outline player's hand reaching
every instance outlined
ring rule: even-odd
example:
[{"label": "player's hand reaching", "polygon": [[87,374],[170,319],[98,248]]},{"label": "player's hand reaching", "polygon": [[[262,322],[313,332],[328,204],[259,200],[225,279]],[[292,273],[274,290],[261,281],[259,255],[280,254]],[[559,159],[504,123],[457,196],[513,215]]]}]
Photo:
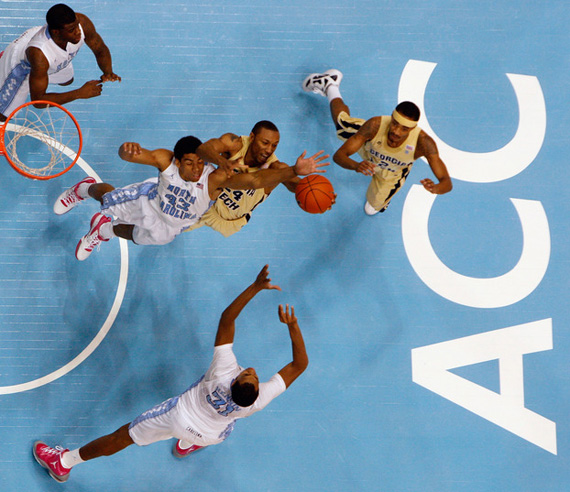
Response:
[{"label": "player's hand reaching", "polygon": [[244,164],[241,160],[239,161],[230,161],[228,160],[219,166],[225,173],[228,179],[237,174],[247,172],[248,166]]},{"label": "player's hand reaching", "polygon": [[[297,319],[295,315],[293,306],[289,307],[289,304],[287,304],[284,310],[282,305],[279,305],[278,311],[279,319],[281,322],[288,325],[293,323],[297,323]],[[290,312],[289,310],[290,307]]]},{"label": "player's hand reaching", "polygon": [[294,170],[296,175],[307,175],[315,173],[324,173],[325,170],[319,168],[329,165],[329,162],[321,162],[327,159],[330,155],[322,155],[324,151],[320,151],[309,158],[305,158],[306,152],[305,150],[299,157],[296,162],[294,166]]},{"label": "player's hand reaching", "polygon": [[125,154],[132,157],[141,154],[141,147],[139,143],[131,142],[126,142],[121,145],[121,146],[119,150],[119,155],[121,155]]},{"label": "player's hand reaching", "polygon": [[430,179],[427,179],[427,178],[420,181],[424,188],[431,193],[436,194],[441,194],[440,190],[439,189],[439,184],[436,184]]},{"label": "player's hand reaching", "polygon": [[113,82],[117,81],[121,82],[121,77],[116,74],[112,72],[110,73],[104,73],[100,78],[101,82]]},{"label": "player's hand reaching", "polygon": [[357,164],[355,170],[357,173],[361,173],[368,176],[372,176],[374,174],[376,166],[372,163],[369,161],[365,160]]},{"label": "player's hand reaching", "polygon": [[87,99],[95,97],[100,96],[102,92],[102,80],[92,80],[85,83],[82,87],[77,90],[78,95],[78,99]]},{"label": "player's hand reaching", "polygon": [[265,265],[260,272],[255,280],[253,285],[260,290],[269,289],[267,290],[272,290],[272,289],[281,291],[281,288],[279,286],[270,284],[271,280],[268,276],[269,274],[268,269],[268,265]]}]

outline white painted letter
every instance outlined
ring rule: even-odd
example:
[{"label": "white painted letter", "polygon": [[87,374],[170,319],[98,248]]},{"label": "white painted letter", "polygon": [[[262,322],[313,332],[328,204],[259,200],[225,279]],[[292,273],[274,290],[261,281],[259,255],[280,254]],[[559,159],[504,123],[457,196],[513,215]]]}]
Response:
[{"label": "white painted letter", "polygon": [[[414,382],[520,437],[552,453],[557,455],[556,428],[555,423],[524,407],[523,354],[538,352],[552,349],[552,327],[551,318],[515,326],[413,349],[411,354],[412,362],[412,378]],[[448,371],[452,369],[495,359],[499,359],[500,385],[500,395]]]},{"label": "white painted letter", "polygon": [[511,200],[517,211],[522,226],[523,238],[522,254],[518,262],[512,270],[500,276],[492,278],[477,278],[464,276],[448,268],[437,256],[431,245],[428,232],[429,214],[436,196],[427,192],[419,185],[413,185],[405,200],[402,217],[402,229],[403,241],[407,256],[415,272],[428,287],[441,296],[456,303],[477,308],[494,308],[508,306],[525,298],[539,285],[547,270],[550,254],[550,239],[548,221],[541,203],[537,201],[515,199]]},{"label": "white painted letter", "polygon": [[424,97],[427,84],[436,64],[423,61],[409,60],[404,69],[400,80],[398,101],[410,100],[419,106],[422,114],[419,124],[436,142],[441,156],[453,178],[470,182],[485,183],[506,180],[518,174],[531,164],[539,152],[544,140],[546,129],[546,111],[544,97],[537,77],[514,74],[507,74],[515,92],[519,108],[519,124],[514,138],[501,149],[485,153],[473,153],[455,149],[439,139],[429,124],[424,107]]}]

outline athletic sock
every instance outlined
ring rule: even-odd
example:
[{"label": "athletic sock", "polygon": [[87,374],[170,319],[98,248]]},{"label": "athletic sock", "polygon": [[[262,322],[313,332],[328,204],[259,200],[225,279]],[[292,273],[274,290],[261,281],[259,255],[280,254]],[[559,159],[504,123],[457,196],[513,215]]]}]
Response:
[{"label": "athletic sock", "polygon": [[79,448],[74,450],[63,453],[60,459],[62,465],[66,468],[70,469],[76,465],[84,462],[84,460],[80,457],[79,452]]},{"label": "athletic sock", "polygon": [[99,236],[103,239],[108,240],[117,236],[114,234],[113,226],[112,222],[108,222],[104,224],[99,228]]},{"label": "athletic sock", "polygon": [[338,85],[330,85],[327,90],[326,92],[326,96],[329,102],[330,102],[334,99],[339,98],[341,98],[340,90]]},{"label": "athletic sock", "polygon": [[76,193],[81,199],[89,198],[89,196],[88,192],[89,188],[93,183],[81,183],[77,188]]}]

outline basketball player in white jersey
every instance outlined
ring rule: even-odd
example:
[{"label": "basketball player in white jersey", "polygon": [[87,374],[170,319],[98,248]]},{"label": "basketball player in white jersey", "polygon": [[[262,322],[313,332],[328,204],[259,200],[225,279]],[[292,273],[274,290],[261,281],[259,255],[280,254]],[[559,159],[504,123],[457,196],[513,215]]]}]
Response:
[{"label": "basketball player in white jersey", "polygon": [[[417,125],[420,115],[420,110],[414,103],[406,101],[399,104],[391,115],[373,117],[367,120],[351,117],[349,109],[341,97],[339,87],[343,74],[334,68],[323,73],[309,75],[302,84],[303,90],[325,96],[329,100],[331,115],[337,131],[337,137],[345,142],[333,156],[334,161],[342,167],[372,177],[367,193],[364,208],[366,214],[373,215],[386,210],[392,198],[402,187],[415,160],[424,156],[439,183],[434,183],[429,177],[420,181],[427,191],[436,194],[444,194],[452,190],[452,182],[446,167],[439,155],[436,142]],[[351,156],[358,152],[363,161],[356,161]]]},{"label": "basketball player in white jersey", "polygon": [[183,458],[203,447],[220,443],[229,436],[237,420],[247,417],[262,409],[283,392],[304,372],[308,365],[308,358],[302,336],[293,307],[279,305],[278,313],[279,320],[287,325],[292,345],[293,360],[272,377],[268,382],[260,383],[254,368],[244,369],[238,365],[233,349],[235,322],[241,311],[256,294],[265,289],[281,289],[275,285],[270,285],[267,264],[257,276],[256,280],[231,303],[222,314],[216,335],[213,360],[207,372],[183,393],[167,400],[142,414],[130,423],[123,426],[113,433],[99,438],[80,448],[72,451],[50,447],[38,440],[33,444],[33,454],[38,461],[58,483],[68,480],[71,468],[79,463],[99,457],[112,455],[133,444],[141,446],[172,438],[177,438],[172,451],[176,457]]},{"label": "basketball player in white jersey", "polygon": [[[88,17],[80,13],[75,13],[68,5],[58,4],[50,8],[46,15],[47,25],[30,28],[8,46],[0,56],[0,121],[4,121],[18,106],[25,103],[28,93],[32,101],[44,100],[60,104],[65,104],[75,100],[95,97],[101,95],[103,82],[122,80],[113,71],[110,51]],[[102,74],[99,80],[91,80],[78,89],[59,93],[48,93],[48,84],[53,83],[66,86],[73,82],[74,76],[72,61],[83,44],[87,44],[94,54]]]},{"label": "basketball player in white jersey", "polygon": [[[184,230],[199,221],[226,186],[238,190],[271,187],[300,175],[323,172],[320,168],[329,164],[321,162],[329,157],[321,152],[307,158],[303,152],[294,166],[285,165],[277,169],[267,169],[254,174],[242,173],[228,177],[225,170],[206,163],[197,155],[197,149],[202,143],[197,137],[188,136],[178,141],[173,151],[165,149],[148,150],[133,142],[126,142],[119,149],[119,156],[127,161],[152,166],[159,170],[159,176],[122,188],[116,189],[108,183],[97,183],[93,177],[87,177],[61,194],[54,204],[54,212],[59,215],[65,214],[86,198],[94,198],[100,202],[102,213],[96,213],[91,220],[89,232],[81,238],[76,248],[76,258],[84,261],[100,243],[116,236],[127,239],[142,245],[161,245],[169,243]],[[116,217],[113,221],[108,215]]]}]

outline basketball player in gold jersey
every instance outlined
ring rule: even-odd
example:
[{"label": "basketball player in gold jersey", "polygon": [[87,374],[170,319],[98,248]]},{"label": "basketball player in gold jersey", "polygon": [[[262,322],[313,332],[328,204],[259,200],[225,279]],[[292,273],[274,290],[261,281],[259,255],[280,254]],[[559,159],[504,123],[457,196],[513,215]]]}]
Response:
[{"label": "basketball player in gold jersey", "polygon": [[[422,179],[421,183],[427,191],[436,194],[443,194],[452,190],[452,183],[446,167],[439,155],[435,141],[416,125],[420,117],[420,109],[413,103],[408,101],[400,103],[390,116],[376,116],[367,120],[351,117],[348,107],[340,96],[339,86],[343,76],[340,71],[332,69],[323,73],[310,75],[303,81],[303,89],[307,92],[312,92],[325,96],[329,100],[332,119],[335,124],[338,136],[344,143],[333,156],[334,161],[342,167],[372,177],[366,196],[364,210],[369,216],[385,211],[395,193],[401,189],[415,160],[424,156],[439,183],[434,183],[430,178]],[[350,157],[357,152],[363,160],[358,162]]]},{"label": "basketball player in gold jersey", "polygon": [[[281,169],[288,166],[277,159],[274,153],[280,140],[280,135],[276,125],[269,121],[264,120],[256,123],[248,136],[239,136],[232,133],[227,133],[217,138],[210,139],[198,147],[196,153],[204,160],[225,169],[234,169],[239,172],[253,172],[263,169]],[[224,187],[215,203],[196,225],[189,227],[187,231],[206,225],[227,237],[239,231],[250,219],[251,213],[259,204],[263,202],[277,185],[255,190],[236,190]],[[295,177],[282,183],[293,193],[300,178]]]}]

